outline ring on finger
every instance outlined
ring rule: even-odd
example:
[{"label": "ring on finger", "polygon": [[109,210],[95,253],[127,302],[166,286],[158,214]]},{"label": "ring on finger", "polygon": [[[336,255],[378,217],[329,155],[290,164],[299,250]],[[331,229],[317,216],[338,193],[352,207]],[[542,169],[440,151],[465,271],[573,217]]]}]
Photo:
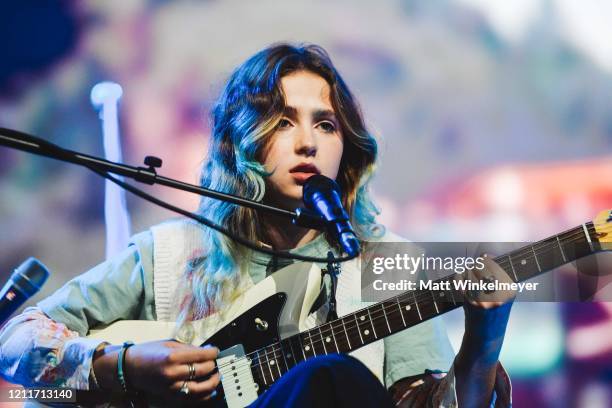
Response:
[{"label": "ring on finger", "polygon": [[179,391],[179,393],[185,396],[189,395],[190,391],[188,385],[188,381],[184,381],[184,382],[181,387]]},{"label": "ring on finger", "polygon": [[193,381],[195,378],[196,371],[193,363],[188,363],[188,368],[189,372],[188,377],[188,381]]}]

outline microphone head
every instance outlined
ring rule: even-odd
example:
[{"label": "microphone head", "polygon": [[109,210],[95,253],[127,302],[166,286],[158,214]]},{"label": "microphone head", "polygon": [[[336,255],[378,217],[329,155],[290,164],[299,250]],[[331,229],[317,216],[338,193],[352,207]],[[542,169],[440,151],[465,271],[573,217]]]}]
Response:
[{"label": "microphone head", "polygon": [[306,207],[312,209],[316,207],[314,204],[315,198],[314,199],[315,194],[335,192],[341,197],[341,190],[339,185],[334,180],[322,175],[313,175],[307,179],[303,185],[303,200]]},{"label": "microphone head", "polygon": [[119,84],[108,81],[97,83],[92,89],[90,95],[90,99],[93,106],[97,108],[101,106],[106,102],[117,102],[122,96],[123,92],[122,88]]},{"label": "microphone head", "polygon": [[18,267],[15,270],[11,278],[15,285],[29,297],[38,292],[46,281],[49,275],[48,269],[39,261],[35,257],[30,257]]},{"label": "microphone head", "polygon": [[341,190],[338,184],[333,180],[327,177],[320,175],[313,175],[306,180],[303,186],[303,201],[306,208],[320,215],[327,223],[328,230],[333,233],[341,247],[351,256],[355,256],[359,254],[360,249],[359,242],[353,231],[348,215],[343,207],[341,199]]}]

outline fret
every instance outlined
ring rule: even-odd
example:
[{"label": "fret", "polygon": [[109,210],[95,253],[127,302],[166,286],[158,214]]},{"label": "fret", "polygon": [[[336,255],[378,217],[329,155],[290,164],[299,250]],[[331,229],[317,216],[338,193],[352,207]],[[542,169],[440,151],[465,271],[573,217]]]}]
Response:
[{"label": "fret", "polygon": [[308,330],[310,345],[313,352],[315,356],[323,354],[319,350],[318,354],[316,348],[316,343],[317,342],[313,341],[313,330],[311,329],[312,330]]},{"label": "fret", "polygon": [[592,253],[594,250],[590,235],[587,228],[586,224],[582,224],[582,227],[584,231],[585,235],[586,238],[589,244]]},{"label": "fret", "polygon": [[[260,371],[257,366],[261,367],[262,366],[258,363],[258,359],[255,357],[251,358],[253,359],[247,357],[247,359],[249,363],[249,368],[251,372],[256,383],[260,385],[261,386],[263,386],[265,382],[262,374],[260,377]],[[232,375],[236,378],[237,374],[235,371]]]},{"label": "fret", "polygon": [[[453,282],[456,276],[457,275],[451,275],[448,280],[450,283],[450,285],[449,285],[451,289],[448,291],[450,294],[451,300],[452,298],[453,307],[457,305],[458,302],[456,300],[454,295],[455,289]],[[460,297],[462,300],[462,295],[460,293],[461,297]]]},{"label": "fret", "polygon": [[357,318],[356,314],[353,314],[356,324],[356,328],[359,335],[360,339],[362,343],[362,345],[365,344],[365,343],[362,336],[360,327]]},{"label": "fret", "polygon": [[264,385],[268,385],[265,374],[263,368],[263,362],[259,355],[259,351],[257,351],[256,354],[259,367],[262,374],[262,378],[264,382]]},{"label": "fret", "polygon": [[408,327],[407,326],[402,309],[401,305],[399,301],[399,296],[397,296],[396,299],[397,304],[402,320],[403,326],[406,327]]},{"label": "fret", "polygon": [[321,326],[318,326],[319,335],[321,339],[321,343],[323,347],[324,355],[326,355],[328,354],[327,350],[326,345],[325,346],[326,341],[323,337],[322,331],[321,330]]},{"label": "fret", "polygon": [[273,375],[271,365],[268,356],[268,352],[266,347],[264,350],[265,351],[266,363],[267,367],[269,371],[272,382],[273,382],[276,380]]},{"label": "fret", "polygon": [[516,273],[519,279],[519,281],[523,281],[532,277],[536,275],[538,270],[537,265],[533,256],[527,252],[525,246],[516,251],[512,252],[509,256],[514,267]]},{"label": "fret", "polygon": [[425,290],[421,291],[417,291],[419,301],[418,306],[422,320],[426,320],[437,315],[438,315],[437,306],[434,299],[433,293],[429,290]]},{"label": "fret", "polygon": [[[594,253],[601,250],[601,245],[599,241],[599,238],[594,225],[592,222],[587,222],[589,223],[586,223],[588,229],[589,235],[589,241],[591,244],[591,253]],[[612,221],[612,215],[611,216],[611,220],[607,221],[609,222]],[[611,213],[612,214],[612,210]]]},{"label": "fret", "polygon": [[302,340],[301,335],[297,334],[299,335],[296,336],[299,342],[300,349],[303,355],[304,359],[303,361],[305,361],[307,358],[304,350],[305,348],[305,347]]},{"label": "fret", "polygon": [[[455,290],[452,284],[449,280],[449,286],[448,284],[449,289],[445,289],[432,292],[432,296],[435,298],[438,297],[438,302],[435,303],[436,309],[437,314],[442,314],[453,309],[457,306],[453,292]],[[445,281],[447,279],[442,279]]]},{"label": "fret", "polygon": [[336,340],[335,334],[334,332],[335,328],[334,328],[332,323],[331,322],[328,326],[330,327],[330,330],[334,344],[336,348],[336,352],[339,353],[341,352],[338,346],[338,344]]},{"label": "fret", "polygon": [[440,313],[450,310],[457,304],[454,294],[455,288],[453,284],[457,274],[453,274],[439,279],[434,282],[439,283],[439,287],[448,289],[441,289],[436,291],[434,296],[438,301],[438,308],[440,309]]},{"label": "fret", "polygon": [[344,323],[344,318],[339,319],[341,320],[342,325],[346,338],[348,344],[349,350],[352,350],[351,341],[350,343],[350,338],[346,329],[345,322]]},{"label": "fret", "polygon": [[532,251],[534,258],[537,267],[539,272],[542,272],[542,270],[539,263],[535,250],[533,245],[530,246],[530,247]]},{"label": "fret", "polygon": [[[290,345],[291,349],[291,353],[296,364],[297,364],[301,361],[303,361],[307,358],[304,352],[304,348],[301,337],[300,333],[292,336],[287,339]],[[303,359],[300,358],[303,356]]]},{"label": "fret", "polygon": [[[281,377],[283,373],[281,371],[279,360],[277,354],[279,351],[274,348],[274,345],[270,346],[273,348],[273,355],[274,359],[270,362],[273,366],[275,366],[278,372],[279,376],[279,378]],[[282,351],[280,353],[282,356]]]},{"label": "fret", "polygon": [[312,357],[317,356],[316,351],[313,344],[311,335],[310,330],[303,333],[308,336],[308,342],[306,342],[302,349],[303,350],[306,357],[306,359],[309,353],[311,353],[310,357]]},{"label": "fret", "polygon": [[561,247],[559,245],[558,236],[553,237],[539,242],[533,245],[533,247],[538,257],[540,266],[543,271],[551,270],[565,263],[566,263]]},{"label": "fret", "polygon": [[421,292],[424,300],[421,301],[421,311],[426,320],[431,317],[437,316],[440,312],[435,297],[435,291],[428,289]]},{"label": "fret", "polygon": [[[320,330],[320,327],[315,327],[308,331],[311,333],[311,342],[313,345],[313,349],[316,351],[317,355],[326,355],[327,353],[324,340],[322,334]],[[316,331],[318,330],[319,332],[319,339],[317,339]]]},{"label": "fret", "polygon": [[405,293],[405,295],[400,296],[401,298],[400,303],[402,308],[402,312],[404,317],[407,322],[407,327],[409,327],[419,323],[421,321],[422,321],[421,317],[418,313],[417,307],[408,300],[408,296],[413,295],[413,292],[409,293]]},{"label": "fret", "polygon": [[385,304],[383,301],[381,308],[382,309],[389,333],[389,334],[393,332],[392,331],[385,308]]},{"label": "fret", "polygon": [[515,280],[513,281],[518,283],[520,281],[516,273],[516,271],[513,264],[510,254],[507,255],[509,265],[510,265],[512,272],[513,275]]},{"label": "fret", "polygon": [[416,307],[419,318],[422,322],[423,318],[420,311],[419,305],[416,298],[415,291],[412,291],[413,299],[414,299],[414,303]]},{"label": "fret", "polygon": [[385,320],[384,321],[385,315],[382,309],[383,304],[379,303],[371,306],[367,308],[368,314],[375,338],[382,338],[389,334]]},{"label": "fret", "polygon": [[[366,308],[366,309],[368,316],[368,320],[372,328],[373,334],[375,338],[378,338],[376,332],[373,322],[370,312],[370,308]],[[368,330],[367,328],[364,332],[365,335],[369,335]],[[365,320],[361,318],[364,316],[360,317],[360,320]]]},{"label": "fret", "polygon": [[285,352],[282,345],[282,342],[278,342],[279,350],[284,362],[286,370],[284,372],[289,371],[290,368],[288,362],[286,358]]},{"label": "fret", "polygon": [[398,303],[394,299],[390,299],[384,302],[384,308],[386,312],[388,319],[390,329],[390,333],[394,333],[398,331],[403,330],[406,326],[400,309],[398,309]]},{"label": "fret", "polygon": [[558,235],[556,235],[556,238],[559,248],[560,249],[564,264],[565,263],[567,263],[567,259],[564,252]]},{"label": "fret", "polygon": [[434,292],[430,290],[429,293],[431,294],[433,303],[435,308],[436,314],[438,314],[440,313],[438,307],[437,302],[436,304],[435,296]]},{"label": "fret", "polygon": [[296,359],[294,349],[291,340],[294,336],[292,336],[286,340],[289,345],[290,351],[291,352],[287,353],[287,358],[292,358],[294,363],[294,366],[298,364],[298,362]]},{"label": "fret", "polygon": [[[333,352],[333,350],[328,351],[326,344],[331,345],[333,340],[335,344],[335,340],[333,337],[333,328],[331,324],[326,324],[319,326],[319,331],[321,335],[323,345],[325,353],[328,354]],[[325,327],[329,330],[331,336],[328,334],[323,335],[323,330],[320,328]],[[336,348],[338,352],[337,346],[336,344]]]},{"label": "fret", "polygon": [[[376,340],[377,335],[373,325],[372,319],[368,308],[366,308],[367,316],[362,313],[359,317],[359,322],[358,327],[361,332],[362,336],[365,336],[366,342],[370,342],[371,336],[372,338],[372,334]],[[362,330],[362,324],[368,324],[369,322],[369,327]]]},{"label": "fret", "polygon": [[562,250],[566,256],[566,260],[570,262],[593,253],[592,248],[592,241],[590,244],[587,238],[591,238],[588,234],[588,229],[585,233],[584,225],[559,235],[561,243]]}]

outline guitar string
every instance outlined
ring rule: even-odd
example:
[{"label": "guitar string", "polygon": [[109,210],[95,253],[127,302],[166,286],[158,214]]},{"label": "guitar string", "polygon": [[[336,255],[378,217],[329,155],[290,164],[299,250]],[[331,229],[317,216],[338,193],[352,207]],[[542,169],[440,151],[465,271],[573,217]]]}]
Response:
[{"label": "guitar string", "polygon": [[[308,337],[307,341],[310,342],[314,349],[315,345],[319,346],[321,344],[325,345],[324,340],[313,340],[313,336],[320,337],[324,331],[332,333],[342,325],[344,331],[344,329],[353,330],[359,326],[358,322],[353,325],[351,320],[348,324],[341,325],[343,320],[349,316],[344,316],[343,318],[308,330],[298,334],[301,335],[307,335]],[[394,308],[398,306],[397,301],[406,296],[411,296],[407,293],[404,293],[379,303],[381,309],[372,311],[376,317],[369,319],[372,328],[374,321],[389,317],[387,317],[386,312],[389,307]],[[538,244],[546,244],[546,246],[542,246],[535,251],[527,248],[522,248],[518,250],[533,257],[534,259],[538,256],[550,251],[551,249],[558,248],[559,246],[558,242],[545,242],[554,239],[552,238],[547,238],[531,245],[534,246]],[[568,237],[563,238],[562,243],[566,245],[583,240],[584,231],[579,227],[566,232],[573,231]],[[276,360],[276,352],[282,352],[282,346],[279,341],[275,343],[253,352],[247,354],[243,357],[246,357],[265,350],[266,358],[268,354],[274,354]],[[415,303],[428,299],[433,299],[433,293],[430,291],[422,291],[417,294],[412,292]],[[495,258],[495,260],[501,266],[503,262],[508,265],[512,265],[509,256],[517,256],[520,252],[515,253],[511,253]],[[263,363],[258,363],[250,367],[256,368]],[[334,328],[334,323],[338,322],[339,320],[341,324]],[[359,311],[351,313],[355,318]],[[322,333],[310,333],[318,329]],[[265,349],[272,347],[273,348],[269,351]],[[281,340],[286,342],[289,338]],[[452,301],[456,305],[457,301]],[[299,339],[303,345],[304,342]],[[533,252],[537,253],[533,256]],[[564,233],[558,234],[563,235]],[[364,308],[364,310],[369,308]]]}]

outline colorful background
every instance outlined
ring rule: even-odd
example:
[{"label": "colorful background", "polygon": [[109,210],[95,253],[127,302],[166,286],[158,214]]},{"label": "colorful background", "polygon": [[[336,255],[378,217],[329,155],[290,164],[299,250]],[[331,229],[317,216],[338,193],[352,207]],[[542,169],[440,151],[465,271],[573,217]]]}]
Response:
[{"label": "colorful background", "polygon": [[[381,160],[373,189],[383,212],[380,221],[414,241],[526,241],[540,239],[594,218],[597,212],[612,206],[612,24],[612,4],[606,1],[536,0],[493,2],[484,0],[292,1],[191,1],[131,0],[95,1],[3,1],[0,8],[0,126],[26,131],[67,148],[95,155],[103,155],[100,120],[89,100],[91,88],[100,81],[112,80],[124,87],[119,112],[124,162],[138,166],[147,154],[163,158],[162,175],[195,183],[209,135],[208,111],[231,70],[256,51],[276,41],[315,42],[325,47],[362,105],[368,123],[381,139]],[[62,283],[105,259],[104,180],[82,168],[0,147],[0,275],[2,283],[26,257],[35,256],[48,266],[53,275],[35,301],[55,291]],[[515,304],[502,359],[513,379],[515,406],[612,407],[612,302]],[[128,195],[132,232],[175,215]],[[161,187],[140,186],[173,203],[194,209],[198,198]],[[460,310],[445,316],[454,345],[460,344],[463,317]],[[556,272],[570,276],[572,268]]]}]

